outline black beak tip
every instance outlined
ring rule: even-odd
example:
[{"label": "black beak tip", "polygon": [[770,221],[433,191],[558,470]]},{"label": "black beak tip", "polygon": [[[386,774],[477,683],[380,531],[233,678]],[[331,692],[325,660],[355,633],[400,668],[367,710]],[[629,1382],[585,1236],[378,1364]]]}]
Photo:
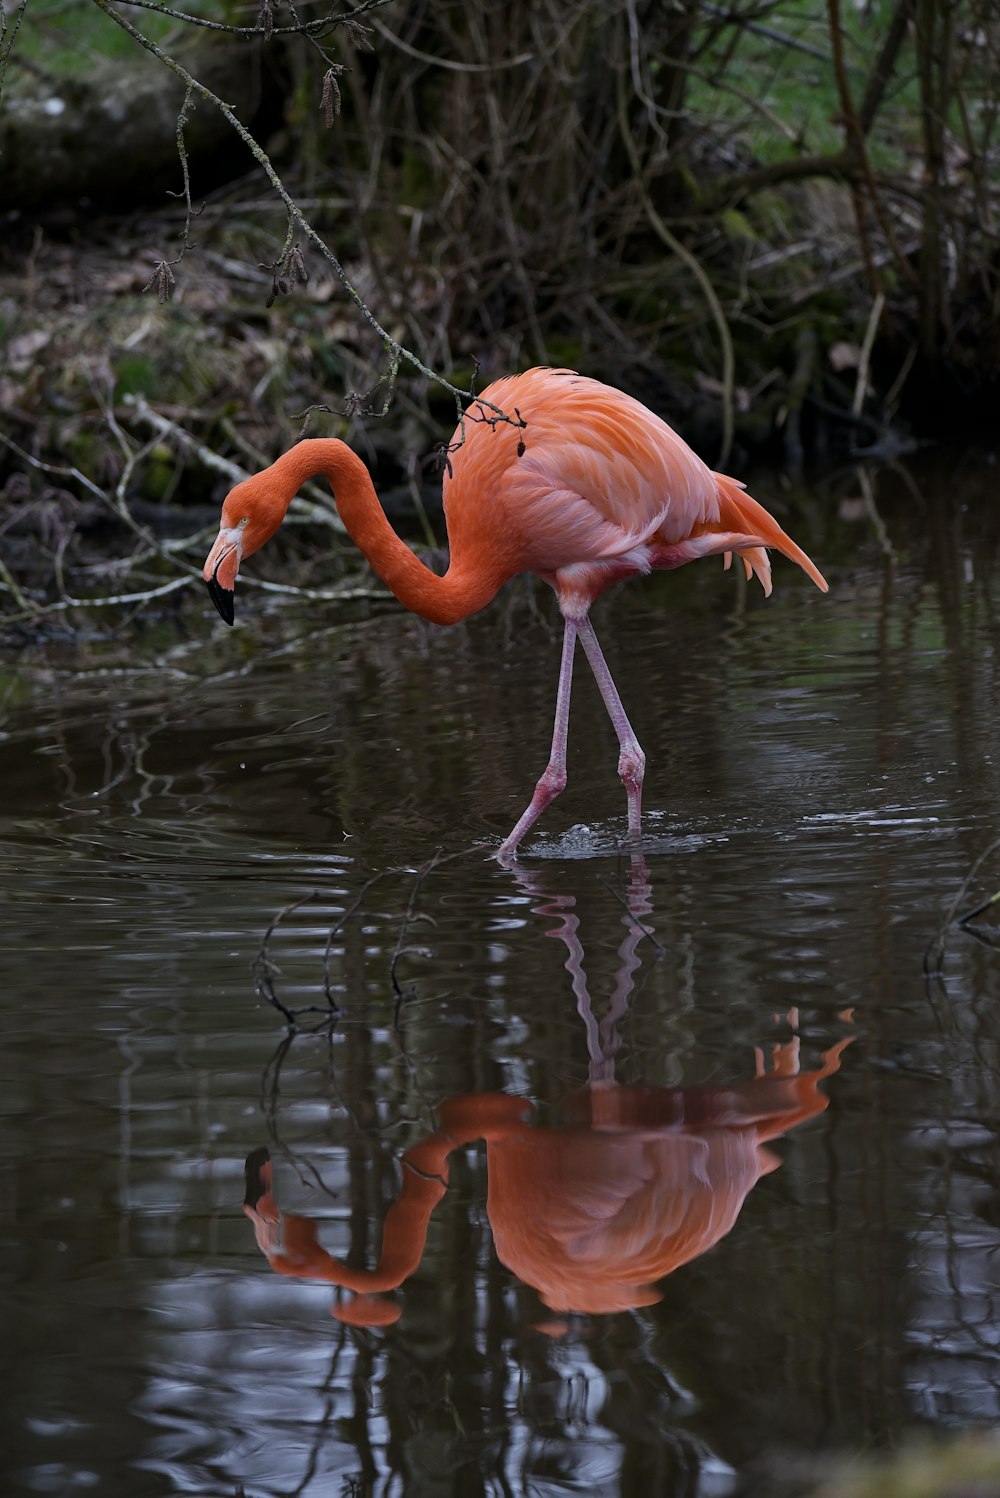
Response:
[{"label": "black beak tip", "polygon": [[214,576],[207,583],[208,592],[218,612],[225,623],[232,626],[235,618],[234,591],[223,587]]}]

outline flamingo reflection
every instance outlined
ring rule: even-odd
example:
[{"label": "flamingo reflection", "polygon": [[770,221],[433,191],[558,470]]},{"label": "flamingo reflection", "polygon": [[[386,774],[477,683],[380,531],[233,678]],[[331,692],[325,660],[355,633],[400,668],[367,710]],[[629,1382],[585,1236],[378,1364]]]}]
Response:
[{"label": "flamingo reflection", "polygon": [[655,1283],[711,1248],[731,1230],[750,1191],[760,1178],[778,1168],[781,1159],[766,1145],[828,1107],[820,1083],[838,1070],[841,1056],[854,1037],[846,1036],[824,1052],[818,1069],[801,1071],[799,1036],[772,1047],[769,1064],[762,1049],[755,1048],[753,1076],[733,1086],[663,1087],[618,1085],[613,1079],[618,1023],[626,1010],[650,907],[645,867],[637,856],[632,863],[616,986],[604,1020],[598,1025],[589,1000],[572,896],[548,897],[535,911],[559,917],[549,934],[563,941],[590,1052],[590,1081],[566,1100],[555,1127],[534,1123],[532,1102],[502,1093],[468,1093],[440,1103],[437,1130],[403,1154],[401,1194],[386,1216],[380,1258],[374,1269],[353,1269],[320,1246],[314,1220],[280,1210],[273,1196],[270,1157],[261,1149],[247,1160],[246,1212],[254,1226],[259,1246],[277,1273],[325,1281],[355,1295],[336,1304],[333,1315],[350,1324],[383,1325],[398,1319],[399,1305],[387,1297],[419,1267],[431,1215],[448,1188],[450,1156],[475,1141],[485,1141],[488,1184],[487,1212],[498,1258],[555,1312],[608,1313],[648,1305],[660,1299]]}]

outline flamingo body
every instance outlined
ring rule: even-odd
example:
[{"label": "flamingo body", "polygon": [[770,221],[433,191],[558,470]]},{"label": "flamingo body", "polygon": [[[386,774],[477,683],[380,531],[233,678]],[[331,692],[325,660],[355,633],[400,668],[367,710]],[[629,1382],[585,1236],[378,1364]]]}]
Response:
[{"label": "flamingo body", "polygon": [[[499,545],[514,571],[532,571],[553,585],[565,615],[579,599],[584,611],[611,582],[661,566],[679,565],[672,554],[676,547],[735,527],[723,514],[723,495],[715,475],[662,419],[629,395],[596,381],[564,370],[536,369],[492,384],[466,418],[464,444],[460,426],[453,440],[452,472],[443,482],[450,543],[487,556]],[[525,427],[483,422],[490,414],[483,400],[522,417]]]},{"label": "flamingo body", "polygon": [[732,1230],[748,1194],[762,1177],[779,1168],[781,1159],[766,1144],[826,1110],[828,1099],[818,1085],[839,1070],[841,1054],[854,1040],[851,1035],[830,1046],[816,1070],[800,1072],[798,1038],[774,1048],[773,1070],[768,1074],[759,1053],[756,1079],[727,1087],[675,1088],[599,1086],[585,1088],[571,1100],[572,1119],[564,1126],[545,1127],[532,1121],[530,1102],[505,1094],[475,1093],[448,1099],[439,1105],[439,1129],[402,1155],[402,1192],[387,1213],[378,1263],[374,1269],[351,1267],[321,1247],[317,1221],[279,1210],[271,1193],[271,1167],[265,1150],[248,1160],[246,1210],[260,1247],[277,1273],[320,1280],[354,1292],[360,1299],[336,1307],[334,1315],[353,1324],[386,1324],[399,1316],[399,1307],[380,1298],[404,1283],[420,1265],[432,1213],[448,1189],[452,1152],[479,1138],[486,1142],[488,1186],[487,1213],[499,1259],[556,1312],[608,1313],[653,1304],[661,1298],[655,1283],[708,1251]]},{"label": "flamingo body", "polygon": [[[346,528],[378,574],[405,606],[435,623],[450,624],[486,606],[504,583],[520,572],[534,572],[553,587],[564,619],[564,642],[550,760],[527,809],[499,850],[501,860],[511,860],[525,834],[563,786],[573,656],[578,635],[590,662],[620,743],[619,772],[627,791],[629,831],[638,838],[644,759],[587,616],[592,603],[612,583],[632,576],[676,567],[704,555],[742,553],[748,577],[755,573],[770,594],[769,545],[798,563],[824,592],[828,585],[810,560],[737,480],[712,472],[666,422],[622,391],[567,370],[540,368],[494,382],[470,408],[452,438],[443,491],[451,563],[444,577],[431,572],[393,531],[381,507],[366,467],[350,448],[336,439],[305,439],[266,470],[234,487],[223,506],[220,534],[205,563],[204,576],[220,614],[231,625],[235,583],[241,563],[275,533],[300,485],[318,474],[326,475]],[[499,419],[496,407],[515,420]]]}]

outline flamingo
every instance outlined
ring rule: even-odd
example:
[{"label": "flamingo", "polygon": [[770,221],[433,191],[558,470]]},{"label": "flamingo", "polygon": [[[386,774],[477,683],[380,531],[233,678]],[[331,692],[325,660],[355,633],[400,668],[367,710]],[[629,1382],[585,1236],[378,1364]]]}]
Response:
[{"label": "flamingo", "polygon": [[[771,1046],[770,1065],[763,1046],[755,1046],[753,1080],[721,1085],[674,1087],[619,1083],[615,1077],[619,1024],[627,1016],[653,901],[644,855],[633,852],[625,891],[624,936],[609,1006],[599,1023],[589,991],[584,947],[573,894],[547,894],[534,875],[517,866],[513,875],[528,894],[541,897],[532,912],[557,920],[544,934],[562,943],[587,1041],[589,1081],[563,1101],[553,1122],[538,1121],[530,1097],[478,1091],[447,1098],[436,1105],[437,1128],[401,1155],[401,1191],[386,1214],[378,1263],[371,1269],[337,1258],[320,1244],[320,1221],[281,1209],[274,1195],[269,1150],[256,1149],[246,1162],[246,1211],[259,1246],[275,1273],[326,1282],[357,1297],[338,1300],[331,1314],[351,1325],[387,1326],[400,1317],[401,1306],[386,1297],[415,1273],[423,1257],[431,1216],[447,1192],[451,1156],[477,1139],[486,1142],[487,1212],[497,1256],[555,1312],[607,1313],[652,1304],[661,1299],[655,1283],[706,1252],[733,1229],[749,1191],[782,1162],[767,1145],[826,1110],[829,1100],[819,1085],[840,1070],[841,1057],[857,1037],[850,1033],[824,1050],[818,1070],[802,1070],[798,1008],[786,1013],[793,1038]],[[566,1327],[550,1321],[538,1328],[557,1334]],[[850,1025],[854,1011],[844,1010],[838,1018]]]},{"label": "flamingo", "polygon": [[498,1258],[555,1312],[607,1313],[653,1304],[661,1298],[655,1283],[705,1253],[733,1229],[747,1196],[762,1177],[778,1169],[782,1161],[767,1145],[827,1109],[829,1100],[818,1085],[839,1071],[841,1056],[856,1038],[850,1034],[826,1049],[816,1070],[801,1071],[798,1037],[773,1047],[770,1071],[761,1048],[755,1048],[755,1078],[727,1086],[675,1088],[590,1084],[567,1100],[565,1122],[551,1128],[533,1121],[531,1101],[507,1094],[472,1093],[445,1099],[437,1108],[439,1128],[401,1156],[401,1192],[386,1215],[378,1264],[370,1269],[349,1266],[320,1245],[320,1221],[281,1210],[272,1193],[272,1165],[266,1148],[248,1158],[245,1212],[271,1268],[282,1275],[324,1281],[359,1297],[334,1306],[336,1319],[356,1325],[387,1325],[400,1318],[400,1305],[384,1298],[415,1273],[423,1256],[431,1215],[448,1189],[450,1156],[474,1140],[485,1140],[488,1182],[487,1212]]},{"label": "flamingo", "polygon": [[436,624],[450,625],[487,606],[504,583],[521,572],[533,572],[552,587],[565,621],[550,756],[527,807],[495,854],[501,863],[511,864],[524,837],[565,786],[571,680],[576,642],[580,640],[620,745],[618,773],[626,791],[629,837],[638,844],[645,759],[588,616],[592,603],[614,582],[715,554],[741,554],[748,579],[756,574],[767,596],[772,589],[767,547],[773,547],[798,564],[824,593],[828,585],[814,564],[738,480],[712,471],[668,424],[627,393],[569,370],[538,368],[493,382],[466,411],[449,447],[443,494],[451,562],[444,576],[433,573],[398,536],[384,514],[366,465],[339,439],[305,439],[292,447],[265,470],[234,486],[223,503],[220,531],[202,570],[213,601],[226,624],[234,623],[234,587],[241,564],[275,534],[300,486],[319,475],[329,482],[342,522],[378,576],[407,608]]}]

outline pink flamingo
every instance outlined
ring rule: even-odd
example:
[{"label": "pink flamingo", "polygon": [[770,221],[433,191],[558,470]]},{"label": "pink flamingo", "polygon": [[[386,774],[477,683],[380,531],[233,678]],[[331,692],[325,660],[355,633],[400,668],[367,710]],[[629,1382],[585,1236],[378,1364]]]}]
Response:
[{"label": "pink flamingo", "polygon": [[[475,1140],[486,1142],[487,1212],[498,1258],[554,1312],[606,1313],[656,1302],[657,1282],[706,1252],[731,1231],[755,1183],[781,1165],[769,1144],[824,1111],[829,1102],[820,1085],[837,1072],[853,1033],[825,1049],[817,1070],[802,1070],[796,1008],[786,1015],[794,1035],[771,1048],[770,1067],[763,1048],[755,1046],[753,1079],[724,1085],[669,1087],[618,1084],[614,1076],[619,1024],[627,1014],[651,907],[651,888],[643,856],[633,855],[626,888],[625,934],[610,1004],[598,1023],[587,984],[584,950],[572,894],[547,895],[522,868],[514,872],[524,890],[542,899],[532,910],[556,921],[545,935],[563,943],[590,1059],[588,1083],[564,1100],[556,1123],[537,1122],[529,1098],[481,1091],[452,1097],[437,1104],[437,1130],[408,1149],[401,1158],[401,1190],[386,1216],[377,1264],[371,1268],[350,1266],[321,1246],[319,1221],[281,1209],[274,1195],[269,1150],[257,1150],[247,1159],[245,1212],[271,1268],[279,1274],[327,1283],[354,1296],[337,1300],[331,1314],[353,1325],[387,1325],[399,1318],[402,1307],[388,1296],[416,1272],[423,1255],[432,1214],[448,1190],[451,1156]],[[549,1320],[539,1328],[558,1335],[565,1323]]]},{"label": "pink flamingo", "polygon": [[321,1247],[318,1221],[281,1210],[272,1194],[272,1166],[266,1149],[248,1159],[246,1213],[272,1269],[281,1274],[320,1281],[354,1292],[358,1299],[338,1302],[332,1314],[357,1325],[386,1325],[399,1318],[400,1306],[386,1297],[416,1271],[423,1255],[431,1214],[448,1189],[450,1155],[473,1140],[485,1140],[489,1184],[487,1210],[498,1258],[555,1312],[607,1313],[658,1302],[657,1282],[708,1251],[732,1229],[750,1190],[782,1162],[766,1145],[824,1111],[829,1102],[818,1085],[838,1071],[842,1054],[855,1038],[849,1035],[827,1049],[815,1071],[800,1071],[798,1036],[773,1048],[771,1071],[758,1048],[754,1079],[724,1087],[667,1088],[590,1085],[570,1098],[564,1125],[548,1129],[532,1121],[532,1103],[521,1097],[479,1092],[449,1099],[438,1105],[439,1130],[402,1155],[402,1192],[387,1213],[378,1263],[373,1269],[352,1268]]},{"label": "pink flamingo", "polygon": [[587,614],[595,599],[614,582],[715,554],[741,553],[748,577],[757,574],[766,594],[771,591],[768,545],[795,561],[824,592],[828,585],[810,559],[735,479],[711,471],[671,427],[635,399],[607,385],[566,370],[539,368],[493,383],[467,411],[452,440],[443,488],[451,564],[443,577],[432,572],[391,529],[363,461],[339,439],[304,439],[267,469],[232,488],[223,505],[220,531],[203,570],[212,599],[226,623],[234,621],[234,587],[241,564],[276,533],[298,488],[316,475],[326,476],[345,527],[380,578],[406,607],[434,623],[453,624],[487,605],[506,581],[527,570],[553,587],[565,623],[550,757],[526,809],[496,853],[501,862],[511,862],[523,838],[566,784],[566,752],[573,659],[578,637],[590,664],[620,745],[618,772],[626,790],[630,837],[639,840],[645,759]]}]

